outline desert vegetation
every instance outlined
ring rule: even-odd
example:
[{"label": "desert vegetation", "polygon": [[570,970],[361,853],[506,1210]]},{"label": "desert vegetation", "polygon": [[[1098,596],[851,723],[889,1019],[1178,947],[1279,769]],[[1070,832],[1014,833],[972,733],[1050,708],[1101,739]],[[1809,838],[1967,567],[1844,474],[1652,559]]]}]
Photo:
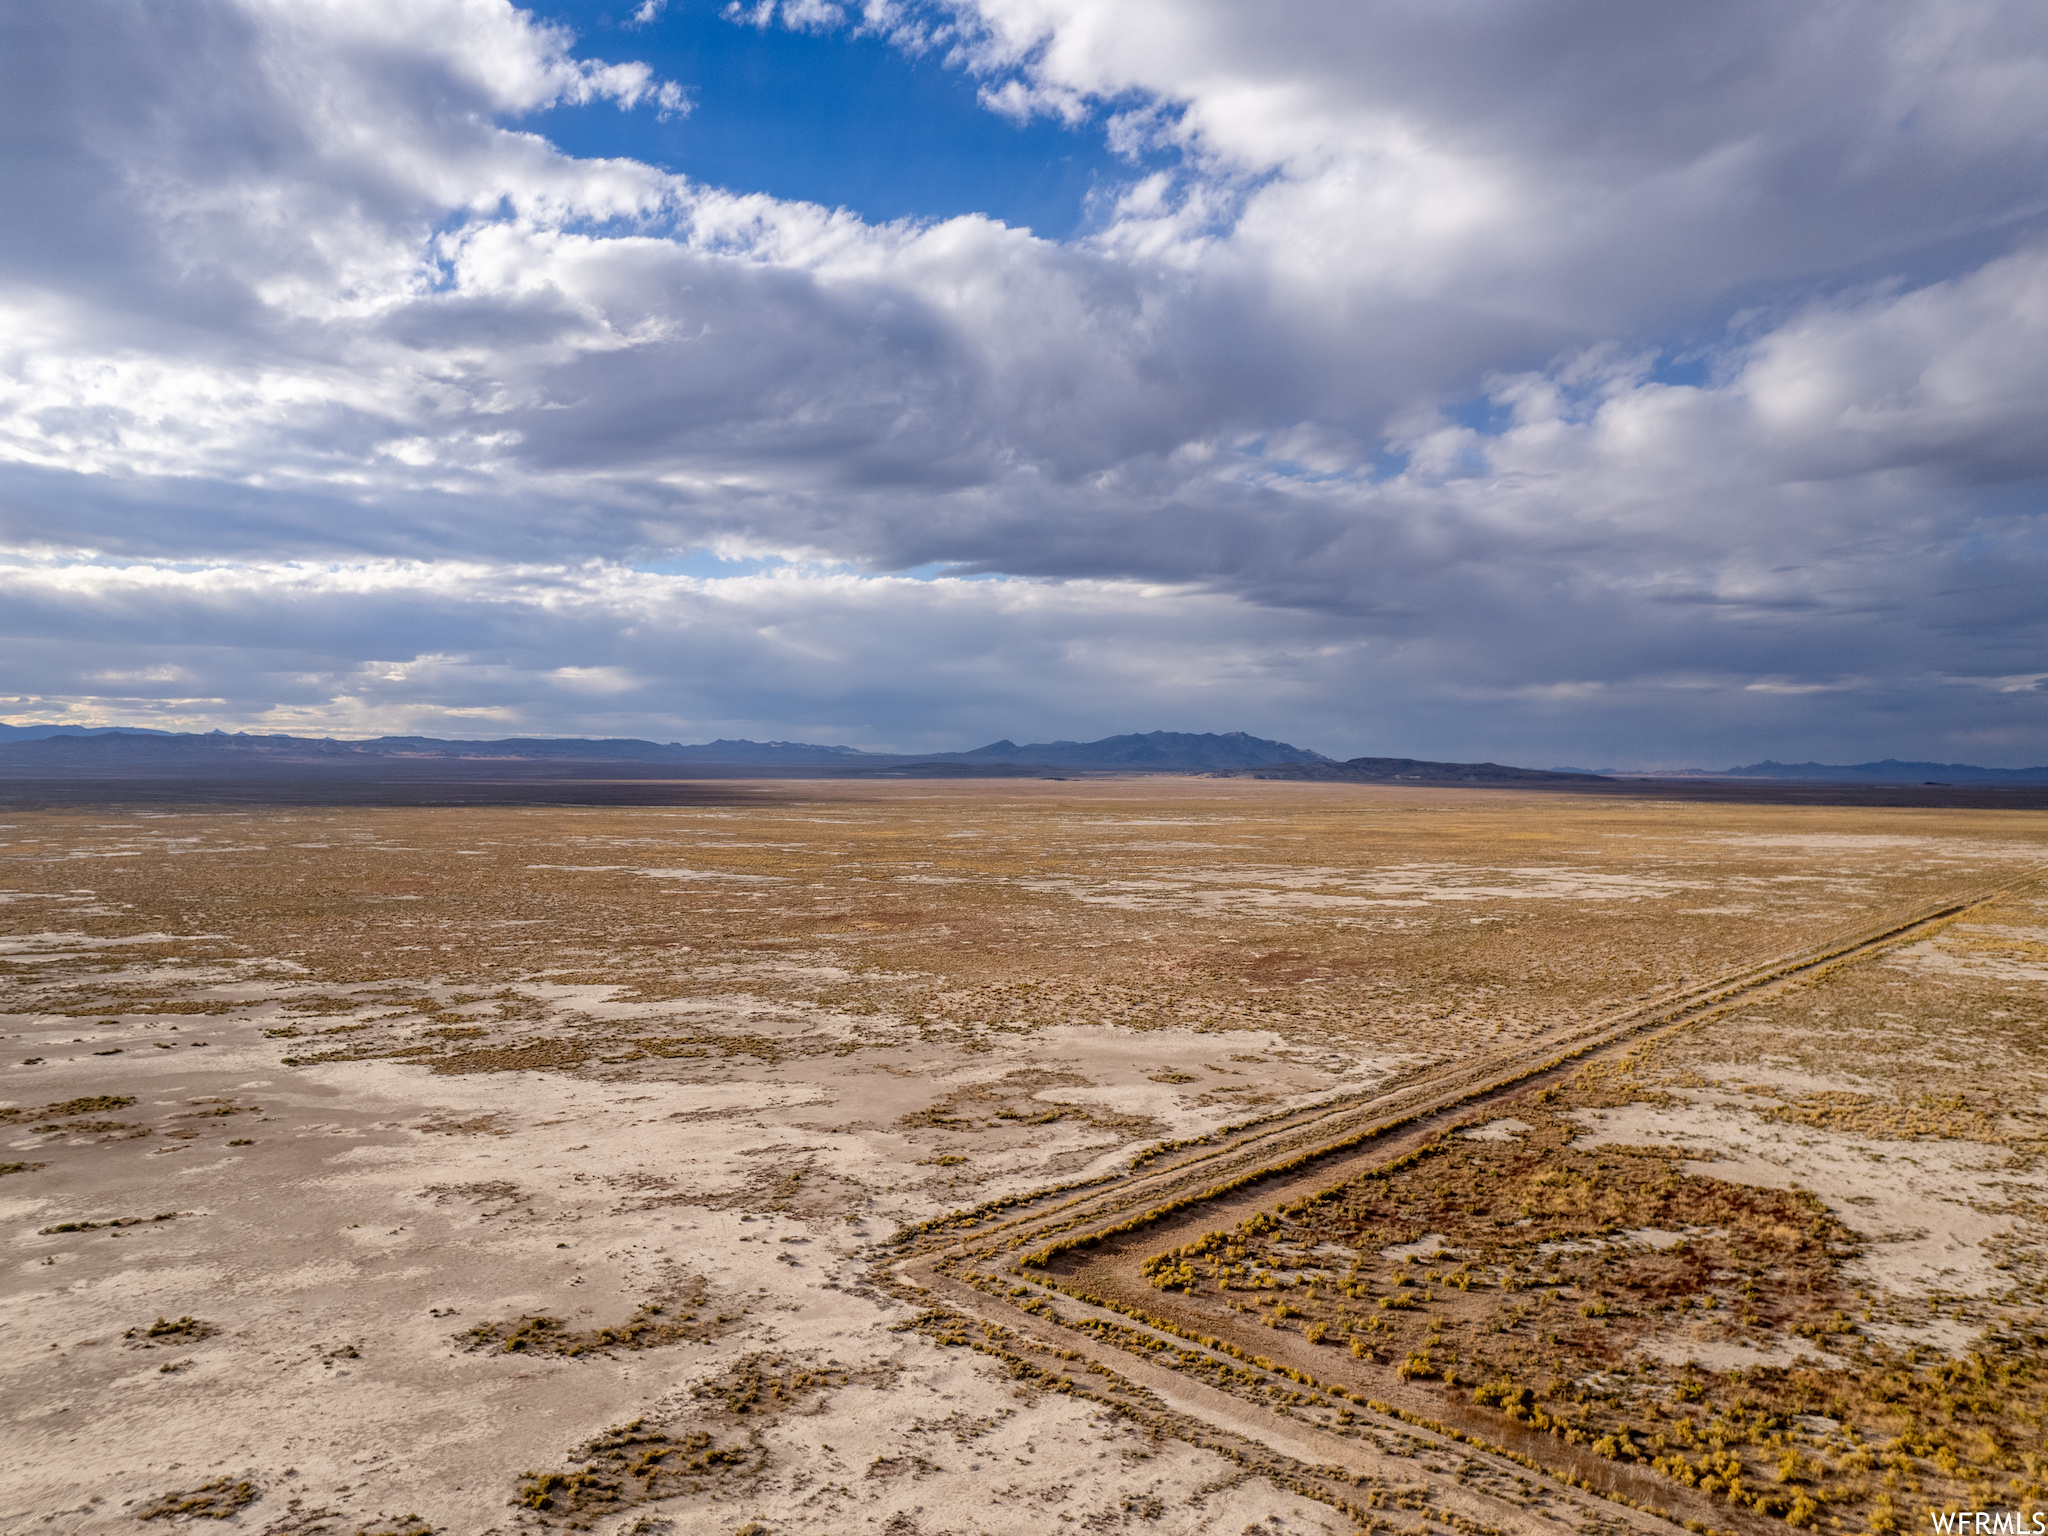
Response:
[{"label": "desert vegetation", "polygon": [[[2041,1128],[2048,917],[2025,877],[2048,855],[2048,817],[1970,812],[1791,809],[1227,781],[757,786],[709,808],[33,812],[0,829],[7,1083],[0,1116],[12,1302],[0,1362],[18,1460],[0,1480],[7,1510],[78,1508],[80,1532],[160,1518],[312,1531],[590,1529],[1035,1531],[1064,1514],[1105,1529],[1416,1528],[1424,1511],[1477,1530],[1642,1530],[1646,1507],[1719,1529],[1905,1530],[1929,1507],[2032,1508],[2041,1495]],[[1548,1041],[1707,989],[1711,1007],[1487,1099],[1319,1156],[1320,1125],[1362,1125],[1482,1059],[1545,1061]],[[1834,967],[1721,998],[1712,978],[1955,899],[1968,909]],[[61,1432],[74,1414],[103,1426],[89,1445]]]}]

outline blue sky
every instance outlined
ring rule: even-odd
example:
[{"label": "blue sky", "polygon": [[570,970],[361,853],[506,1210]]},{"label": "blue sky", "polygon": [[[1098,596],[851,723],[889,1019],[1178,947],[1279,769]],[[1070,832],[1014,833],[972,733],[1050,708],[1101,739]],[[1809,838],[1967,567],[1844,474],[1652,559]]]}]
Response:
[{"label": "blue sky", "polygon": [[1683,8],[1566,0],[1359,6],[1352,0],[750,0],[744,16],[702,2],[527,8],[506,1],[16,0],[0,24],[0,719],[344,734],[744,736],[917,749],[1155,729],[1247,730],[1333,753],[1654,766],[1891,757],[2020,766],[2048,760],[2048,206],[2048,10],[2016,0],[1789,10],[1772,0]]},{"label": "blue sky", "polygon": [[801,31],[734,21],[722,1],[670,0],[651,21],[635,24],[636,5],[597,3],[537,6],[534,14],[573,28],[582,58],[637,58],[685,88],[692,104],[688,114],[622,110],[610,102],[560,106],[533,115],[528,124],[574,155],[627,155],[718,186],[849,208],[872,222],[982,214],[1061,240],[1084,227],[1091,191],[1130,179],[1134,167],[1108,150],[1098,120],[1070,126],[1043,116],[1022,122],[991,112],[979,102],[977,80],[935,51],[919,55],[848,27]]}]

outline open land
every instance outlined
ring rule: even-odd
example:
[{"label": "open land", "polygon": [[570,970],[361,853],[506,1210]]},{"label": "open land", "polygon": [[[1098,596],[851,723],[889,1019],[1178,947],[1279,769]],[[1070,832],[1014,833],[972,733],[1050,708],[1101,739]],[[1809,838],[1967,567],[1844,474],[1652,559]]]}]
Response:
[{"label": "open land", "polygon": [[1407,1530],[1906,1530],[1940,1507],[2021,1509],[2048,1502],[2047,1172],[2048,814],[2027,810],[1689,803],[1638,797],[1160,778],[1077,782],[751,782],[636,806],[50,805],[0,816],[0,1221],[7,1304],[0,1312],[0,1529],[87,1533],[186,1524],[301,1536],[587,1530],[697,1533]]}]

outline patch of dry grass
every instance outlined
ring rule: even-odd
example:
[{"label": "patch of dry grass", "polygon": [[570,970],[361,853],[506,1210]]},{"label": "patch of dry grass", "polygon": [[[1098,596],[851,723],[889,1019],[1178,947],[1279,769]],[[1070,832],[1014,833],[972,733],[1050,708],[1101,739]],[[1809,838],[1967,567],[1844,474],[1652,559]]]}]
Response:
[{"label": "patch of dry grass", "polygon": [[578,1449],[562,1469],[522,1476],[516,1494],[517,1504],[569,1529],[590,1529],[599,1520],[657,1500],[741,1488],[765,1472],[771,1458],[760,1431],[784,1415],[805,1411],[826,1394],[857,1382],[872,1385],[884,1382],[890,1373],[772,1353],[754,1353],[691,1390],[698,1414],[715,1421],[708,1427],[651,1428],[643,1418],[604,1433]]},{"label": "patch of dry grass", "polygon": [[465,1349],[573,1357],[661,1347],[682,1342],[701,1342],[718,1337],[746,1316],[744,1306],[721,1312],[710,1304],[705,1283],[699,1280],[641,1303],[626,1321],[613,1325],[580,1329],[569,1326],[563,1319],[547,1314],[526,1314],[513,1319],[478,1323],[460,1336]]},{"label": "patch of dry grass", "polygon": [[[1505,1129],[1482,1136],[1447,1135],[1364,1175],[1153,1256],[1142,1265],[1170,1315],[1255,1321],[1329,1353],[1325,1379],[1435,1381],[1462,1387],[1477,1405],[1604,1458],[1639,1465],[1686,1487],[1801,1528],[1889,1533],[1916,1525],[1923,1508],[2048,1508],[2048,1319],[2036,1263],[2001,1262],[2009,1288],[1948,1306],[1976,1338],[1962,1353],[1900,1339],[1898,1325],[1930,1316],[1874,1289],[1857,1263],[1871,1245],[1851,1206],[1832,1210],[1809,1190],[1733,1182],[1681,1145],[1626,1146],[1583,1136],[1590,1112],[1645,1105],[1681,1124],[1693,1103],[1710,1102],[1759,1126],[1822,1131],[1848,1145],[1948,1142],[2009,1149],[2008,1173],[2026,1177],[2044,1150],[2039,1117],[2023,1107],[2048,1077],[2038,993],[1877,960],[1841,970],[1628,1055],[1589,1065],[1563,1084],[1488,1106]],[[2010,1251],[2033,1254],[2047,1231],[2040,1202],[2018,1197],[2006,1209],[2031,1237]],[[1936,1177],[1903,1152],[1893,1178],[1925,1182]],[[1784,1142],[1777,1159],[1796,1170],[1806,1142]]]}]

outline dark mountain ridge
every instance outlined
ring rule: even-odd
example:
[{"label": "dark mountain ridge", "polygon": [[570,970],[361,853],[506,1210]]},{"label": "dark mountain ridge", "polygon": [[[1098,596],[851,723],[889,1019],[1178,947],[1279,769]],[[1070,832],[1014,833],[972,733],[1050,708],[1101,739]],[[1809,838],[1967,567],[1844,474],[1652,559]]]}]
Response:
[{"label": "dark mountain ridge", "polygon": [[1887,759],[1851,765],[1817,763],[1786,764],[1770,760],[1723,770],[1695,769],[1583,769],[1561,765],[1553,771],[1596,774],[1604,777],[1643,780],[1759,780],[1807,783],[1925,785],[2048,785],[2048,766],[2008,769],[1988,768],[1975,765]]},{"label": "dark mountain ridge", "polygon": [[1317,762],[1273,764],[1236,772],[1230,776],[1320,782],[1529,785],[1609,782],[1598,774],[1528,769],[1492,763],[1457,763],[1399,758],[1362,757],[1340,762],[1325,759]]},{"label": "dark mountain ridge", "polygon": [[1156,731],[1149,733],[1112,736],[1093,742],[1058,741],[1020,746],[1006,739],[968,752],[925,755],[928,761],[1002,762],[1057,767],[1140,768],[1217,770],[1260,767],[1271,764],[1329,762],[1321,754],[1239,731],[1200,734]]},{"label": "dark mountain ridge", "polygon": [[0,741],[21,740],[37,740],[55,736],[94,736],[120,733],[156,736],[166,736],[178,733],[143,727],[108,726],[93,727],[70,724],[45,724],[11,725],[0,721]]},{"label": "dark mountain ridge", "polygon": [[1768,760],[1711,776],[1837,782],[1922,783],[1931,781],[1958,783],[2048,783],[2048,766],[2011,769],[1986,768],[1973,765],[1914,762],[1889,759],[1853,765],[1784,764]]},{"label": "dark mountain ridge", "polygon": [[2011,769],[1891,759],[1851,765],[1765,761],[1726,770],[1539,770],[1496,764],[1367,757],[1338,762],[1312,750],[1244,733],[1133,732],[1089,742],[1061,740],[1020,745],[1006,738],[969,751],[910,754],[804,742],[721,739],[693,744],[624,738],[522,737],[468,740],[409,735],[350,740],[276,734],[171,732],[145,727],[0,723],[0,770],[59,772],[182,772],[238,765],[269,770],[295,763],[341,767],[407,763],[420,768],[464,763],[605,764],[763,770],[780,767],[836,775],[912,771],[943,777],[949,770],[980,777],[1029,770],[1200,772],[1333,782],[1554,783],[1636,780],[1738,780],[1853,784],[2048,785],[2048,766]]},{"label": "dark mountain ridge", "polygon": [[354,740],[240,733],[144,733],[121,730],[91,735],[53,735],[31,739],[0,740],[0,768],[90,772],[96,768],[125,771],[209,769],[217,767],[279,768],[315,764],[331,767],[516,762],[671,764],[736,763],[791,766],[831,764],[868,756],[851,748],[800,743],[725,741],[688,746],[631,739],[526,738],[469,741],[413,736]]},{"label": "dark mountain ridge", "polygon": [[295,765],[343,768],[385,765],[423,769],[485,763],[631,765],[637,768],[785,770],[831,774],[886,772],[910,767],[936,774],[959,772],[981,776],[1056,768],[1173,772],[1202,772],[1270,763],[1327,761],[1311,751],[1239,732],[1198,734],[1163,732],[1112,737],[1091,743],[1059,742],[1018,746],[1006,739],[966,753],[882,754],[844,746],[723,739],[702,744],[659,743],[636,739],[514,737],[491,740],[458,740],[416,736],[391,736],[361,740],[239,733],[168,733],[112,728],[88,732],[54,728],[36,737],[20,726],[12,739],[0,739],[0,770],[54,773],[181,773],[222,769],[284,770]]}]

